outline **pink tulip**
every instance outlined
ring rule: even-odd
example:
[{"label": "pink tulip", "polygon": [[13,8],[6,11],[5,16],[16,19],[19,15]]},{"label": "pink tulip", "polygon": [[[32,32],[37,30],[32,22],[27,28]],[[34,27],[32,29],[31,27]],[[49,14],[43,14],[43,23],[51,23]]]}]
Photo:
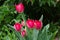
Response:
[{"label": "pink tulip", "polygon": [[17,31],[21,31],[22,25],[19,23],[15,23],[14,25],[14,29]]},{"label": "pink tulip", "polygon": [[21,33],[22,38],[23,37],[26,36],[26,30],[22,30]]},{"label": "pink tulip", "polygon": [[15,5],[15,8],[18,13],[22,13],[24,11],[24,7],[23,3],[19,3],[18,5]]},{"label": "pink tulip", "polygon": [[35,20],[34,24],[36,29],[39,30],[42,28],[42,22],[43,21]]},{"label": "pink tulip", "polygon": [[34,28],[34,20],[29,19],[29,20],[26,21],[26,24],[29,29]]}]

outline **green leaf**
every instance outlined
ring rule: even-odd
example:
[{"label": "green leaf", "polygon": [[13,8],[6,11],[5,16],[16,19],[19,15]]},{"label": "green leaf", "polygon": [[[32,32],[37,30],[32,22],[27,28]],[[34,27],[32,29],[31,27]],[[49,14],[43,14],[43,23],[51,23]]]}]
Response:
[{"label": "green leaf", "polygon": [[39,30],[33,29],[33,35],[32,33],[33,40],[37,40],[38,36]]},{"label": "green leaf", "polygon": [[53,34],[50,40],[54,40],[55,37],[58,31],[57,29]]},{"label": "green leaf", "polygon": [[18,21],[18,19],[20,23],[21,19],[21,14],[18,14],[15,20]]},{"label": "green leaf", "polygon": [[6,25],[8,26],[13,30],[15,30],[14,27],[8,24]]},{"label": "green leaf", "polygon": [[26,27],[27,35],[27,36],[26,40],[32,40],[33,36],[32,38],[32,30],[30,30],[30,29]]},{"label": "green leaf", "polygon": [[11,40],[9,36],[5,36],[4,40]]},{"label": "green leaf", "polygon": [[39,20],[43,21],[43,16],[42,14]]},{"label": "green leaf", "polygon": [[55,8],[56,6],[56,2],[52,1],[51,2],[54,6]]},{"label": "green leaf", "polygon": [[3,6],[0,7],[0,22],[5,18],[3,17],[9,14],[9,10],[8,6],[3,5]]},{"label": "green leaf", "polygon": [[50,7],[51,3],[50,5],[51,1],[51,0],[48,0],[47,2]]},{"label": "green leaf", "polygon": [[31,0],[32,4],[33,5],[35,1],[36,0]]},{"label": "green leaf", "polygon": [[48,36],[48,32],[49,24],[47,24],[43,29],[39,35],[38,40],[49,40]]}]

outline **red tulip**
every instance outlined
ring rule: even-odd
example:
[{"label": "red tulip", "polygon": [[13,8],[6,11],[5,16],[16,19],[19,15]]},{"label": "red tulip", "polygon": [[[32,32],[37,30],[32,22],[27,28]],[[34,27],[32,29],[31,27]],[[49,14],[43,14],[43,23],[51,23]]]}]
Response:
[{"label": "red tulip", "polygon": [[29,20],[26,21],[26,24],[29,29],[34,28],[34,20],[29,19]]},{"label": "red tulip", "polygon": [[36,29],[38,30],[42,28],[42,21],[36,20],[35,20],[34,24]]},{"label": "red tulip", "polygon": [[14,25],[14,29],[17,31],[21,31],[22,25],[19,23],[15,23]]},{"label": "red tulip", "polygon": [[15,8],[18,13],[22,13],[24,11],[24,7],[23,3],[19,3],[18,5],[15,5]]},{"label": "red tulip", "polygon": [[22,30],[21,33],[22,38],[23,37],[26,36],[26,30]]}]

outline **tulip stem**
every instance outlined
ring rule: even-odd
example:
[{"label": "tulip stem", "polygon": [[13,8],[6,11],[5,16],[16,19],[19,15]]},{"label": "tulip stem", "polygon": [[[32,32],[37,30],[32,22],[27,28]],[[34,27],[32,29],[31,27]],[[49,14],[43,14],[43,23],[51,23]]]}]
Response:
[{"label": "tulip stem", "polygon": [[26,14],[22,13],[22,18],[25,24],[26,20],[25,15]]}]

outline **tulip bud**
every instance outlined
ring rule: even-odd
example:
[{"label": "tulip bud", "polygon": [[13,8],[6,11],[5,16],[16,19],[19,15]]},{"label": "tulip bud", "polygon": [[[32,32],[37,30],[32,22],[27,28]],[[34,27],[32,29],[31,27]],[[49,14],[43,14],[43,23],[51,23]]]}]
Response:
[{"label": "tulip bud", "polygon": [[21,23],[22,26],[25,26],[25,24],[23,20]]},{"label": "tulip bud", "polygon": [[35,20],[34,24],[36,29],[38,30],[42,28],[42,21],[36,20]]},{"label": "tulip bud", "polygon": [[18,5],[15,5],[15,8],[18,13],[22,13],[24,11],[24,7],[23,3],[19,3]]},{"label": "tulip bud", "polygon": [[26,30],[22,30],[21,33],[22,38],[23,37],[26,36]]},{"label": "tulip bud", "polygon": [[14,29],[17,31],[21,31],[22,25],[19,23],[15,23],[14,25]]},{"label": "tulip bud", "polygon": [[29,19],[29,20],[26,21],[26,24],[29,29],[34,28],[34,20]]}]

